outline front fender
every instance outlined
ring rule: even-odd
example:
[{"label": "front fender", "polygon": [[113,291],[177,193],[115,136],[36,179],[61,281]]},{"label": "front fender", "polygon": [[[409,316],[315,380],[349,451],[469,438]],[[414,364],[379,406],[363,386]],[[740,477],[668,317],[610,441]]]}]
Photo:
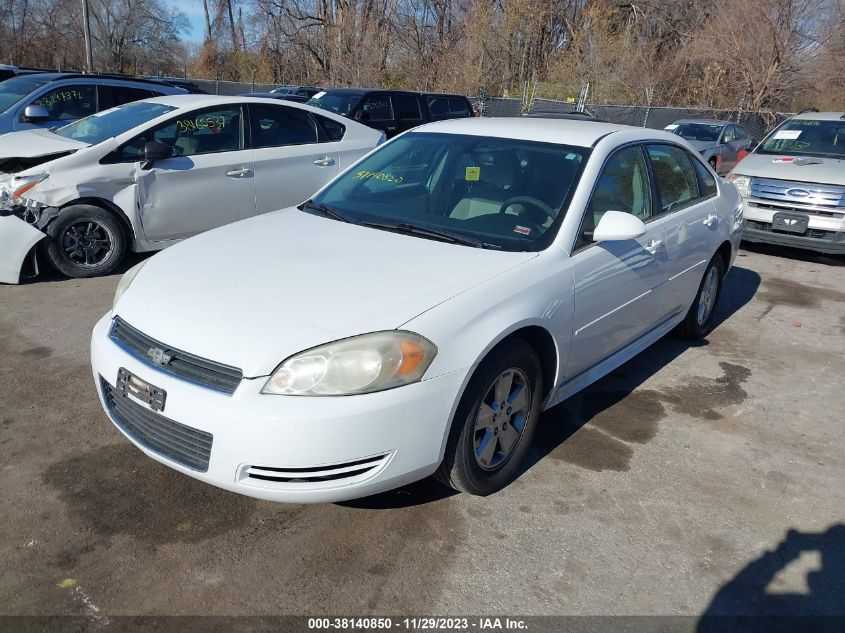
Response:
[{"label": "front fender", "polygon": [[35,244],[45,237],[44,233],[14,215],[0,216],[0,283],[17,284],[20,280],[20,272],[27,254]]}]

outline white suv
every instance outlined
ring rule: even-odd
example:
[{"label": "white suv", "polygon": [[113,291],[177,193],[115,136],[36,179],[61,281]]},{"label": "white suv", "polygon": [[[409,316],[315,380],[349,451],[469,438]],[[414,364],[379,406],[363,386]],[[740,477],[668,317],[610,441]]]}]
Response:
[{"label": "white suv", "polygon": [[732,170],[727,179],[735,184],[744,198],[744,218],[743,239],[752,242],[762,242],[789,246],[832,254],[845,254],[845,112],[801,112],[784,122],[764,139],[757,148]]}]

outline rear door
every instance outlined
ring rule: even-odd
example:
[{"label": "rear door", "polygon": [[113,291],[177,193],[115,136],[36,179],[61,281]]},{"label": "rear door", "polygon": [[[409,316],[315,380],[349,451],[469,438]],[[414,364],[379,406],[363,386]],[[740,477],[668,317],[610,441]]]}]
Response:
[{"label": "rear door", "polygon": [[296,205],[306,200],[337,174],[340,162],[336,144],[329,139],[327,133],[310,113],[305,110],[280,104],[248,103],[255,175],[256,209],[259,214]]},{"label": "rear door", "polygon": [[[647,160],[641,145],[632,145],[617,150],[605,163],[582,221],[580,238],[571,257],[574,279],[574,321],[571,348],[566,374],[570,380],[625,347],[654,327],[659,296],[666,276],[666,254],[663,222],[651,222],[654,205]],[[624,241],[592,242],[592,232],[603,215],[610,210],[630,213],[646,222],[647,232],[640,238]]]},{"label": "rear door", "polygon": [[396,117],[397,134],[408,130],[418,126],[424,123],[423,112],[418,95],[407,93],[393,93],[392,97],[393,105],[393,110]]},{"label": "rear door", "polygon": [[656,188],[655,218],[663,224],[665,235],[667,278],[657,315],[658,320],[687,310],[695,295],[707,264],[717,248],[718,218],[713,203],[716,193],[716,184],[711,172],[686,150],[675,145],[649,144],[647,150]]},{"label": "rear door", "polygon": [[[141,222],[145,238],[152,241],[180,239],[220,226],[255,215],[255,183],[252,150],[246,147],[244,107],[240,104],[227,104],[181,113],[172,119],[146,130],[117,150],[124,160],[137,161],[134,177],[138,186],[137,196]],[[142,169],[140,160],[145,142],[156,141],[170,146],[174,153],[172,157],[155,163],[149,170]]]}]

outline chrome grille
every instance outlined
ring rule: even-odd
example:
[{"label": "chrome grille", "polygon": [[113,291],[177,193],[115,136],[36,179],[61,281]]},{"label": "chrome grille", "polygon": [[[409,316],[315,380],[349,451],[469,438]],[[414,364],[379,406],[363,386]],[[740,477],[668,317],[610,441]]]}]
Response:
[{"label": "chrome grille", "polygon": [[107,408],[113,420],[126,434],[146,448],[188,468],[202,472],[207,472],[213,440],[212,435],[169,419],[136,402],[115,389],[101,376],[100,381]]},{"label": "chrome grille", "polygon": [[[759,178],[751,178],[750,198],[776,201],[800,208],[812,207],[835,208],[845,208],[845,187],[841,186]],[[794,190],[807,192],[807,196],[796,195],[790,194]]]},{"label": "chrome grille", "polygon": [[[152,367],[201,386],[232,395],[244,376],[240,369],[214,362],[168,346],[142,333],[118,317],[114,317],[110,337],[129,353]],[[153,362],[149,353],[153,350],[160,350],[159,360],[164,358],[164,362]]]}]

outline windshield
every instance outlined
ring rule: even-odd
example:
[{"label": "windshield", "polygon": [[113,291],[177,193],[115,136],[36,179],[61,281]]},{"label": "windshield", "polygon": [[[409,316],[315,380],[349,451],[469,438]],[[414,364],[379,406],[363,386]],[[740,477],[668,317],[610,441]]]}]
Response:
[{"label": "windshield", "polygon": [[28,76],[14,77],[6,80],[0,83],[0,112],[4,112],[16,104],[39,87],[48,83],[49,79],[40,78],[37,76],[26,75]]},{"label": "windshield", "polygon": [[829,157],[841,159],[845,158],[845,120],[833,121],[798,119],[792,119],[773,132],[761,145],[757,152],[761,154],[783,154],[809,156]]},{"label": "windshield", "polygon": [[724,126],[720,124],[690,123],[681,123],[675,128],[670,130],[676,134],[688,140],[715,142],[718,140],[721,131]]},{"label": "windshield", "polygon": [[519,140],[454,134],[408,133],[389,143],[332,183],[314,199],[314,206],[359,224],[372,223],[402,229],[429,229],[474,241],[476,245],[513,251],[536,251],[547,247],[560,225],[589,153],[587,148]]},{"label": "windshield", "polygon": [[364,93],[350,92],[326,92],[319,93],[305,103],[346,117],[359,101]]},{"label": "windshield", "polygon": [[54,133],[60,136],[94,145],[108,139],[119,135],[175,109],[176,107],[162,104],[137,101],[110,109],[87,117],[58,129]]}]

